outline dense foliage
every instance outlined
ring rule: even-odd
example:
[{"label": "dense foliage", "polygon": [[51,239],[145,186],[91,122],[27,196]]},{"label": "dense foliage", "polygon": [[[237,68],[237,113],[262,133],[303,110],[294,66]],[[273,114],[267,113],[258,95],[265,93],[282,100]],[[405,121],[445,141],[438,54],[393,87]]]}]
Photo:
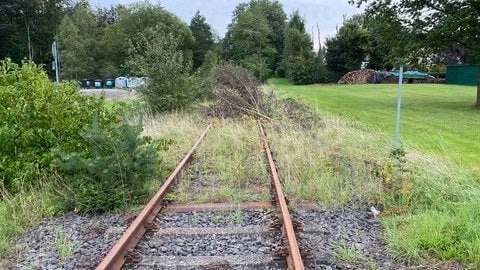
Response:
[{"label": "dense foliage", "polygon": [[0,140],[2,144],[0,151],[0,188],[3,194],[14,193],[38,186],[44,181],[61,178],[65,186],[69,187],[66,193],[60,190],[58,192],[66,195],[62,200],[67,199],[62,204],[65,210],[74,209],[83,212],[92,212],[105,211],[123,208],[127,202],[138,201],[146,195],[143,184],[158,173],[157,143],[146,137],[139,136],[142,129],[142,119],[134,126],[130,126],[125,115],[122,124],[115,108],[107,109],[103,98],[81,95],[77,82],[65,82],[61,84],[51,83],[42,68],[29,61],[23,61],[21,66],[6,60],[0,62]]},{"label": "dense foliage", "polygon": [[102,212],[123,209],[126,203],[141,203],[148,194],[144,184],[159,174],[159,162],[157,150],[150,137],[143,137],[139,135],[142,130],[142,118],[140,117],[138,123],[134,126],[130,125],[124,114],[123,124],[117,126],[113,133],[106,132],[100,127],[97,114],[95,114],[91,125],[86,126],[81,133],[82,139],[90,145],[84,152],[67,153],[61,152],[56,162],[61,173],[72,187],[67,195],[66,208],[73,209],[78,212]]},{"label": "dense foliage", "polygon": [[[417,68],[422,67],[428,68],[434,64],[451,64],[480,63],[480,44],[477,39],[480,31],[480,2],[472,0],[456,0],[452,1],[434,0],[391,1],[387,0],[349,0],[350,3],[360,5],[366,3],[367,7],[365,13],[369,21],[369,25],[378,30],[380,26],[387,31],[376,31],[375,44],[380,44],[383,50],[390,59],[395,58],[403,63]],[[480,75],[479,73],[476,106],[480,108]],[[389,50],[386,46],[381,43],[389,45]]]},{"label": "dense foliage", "polygon": [[367,3],[366,13],[369,17],[381,19],[388,18],[395,24],[400,23],[409,40],[401,40],[408,42],[408,45],[414,45],[418,49],[425,49],[429,53],[435,53],[439,50],[458,46],[464,51],[468,51],[471,63],[480,61],[480,45],[478,42],[478,33],[480,30],[480,24],[478,20],[480,13],[480,3],[477,1],[469,0],[465,1],[461,0],[448,1],[438,0],[418,0],[394,2],[385,0],[352,0],[349,2],[358,4]]},{"label": "dense foliage", "polygon": [[190,23],[189,27],[195,40],[193,48],[193,68],[196,69],[200,67],[204,63],[206,53],[213,48],[214,44],[214,39],[211,27],[206,21],[206,18],[197,11],[195,15],[192,19]]},{"label": "dense foliage", "polygon": [[156,113],[181,108],[195,99],[198,94],[198,86],[194,81],[194,77],[189,75],[191,67],[190,62],[185,63],[182,51],[178,49],[181,40],[171,34],[161,35],[156,31],[152,31],[137,39],[131,51],[132,57],[128,64],[149,78],[148,84],[141,87],[138,91],[144,96],[152,111]]},{"label": "dense foliage", "polygon": [[365,58],[369,52],[367,47],[369,35],[367,31],[362,26],[362,17],[358,16],[348,20],[347,19],[339,30],[336,36],[327,40],[326,42],[327,52],[325,56],[326,60],[326,64],[329,70],[336,74],[338,79],[345,74],[351,71],[360,69],[361,62],[366,60]]},{"label": "dense foliage", "polygon": [[59,27],[59,32],[57,36],[59,56],[61,60],[61,78],[68,80],[80,80],[86,78],[90,78],[96,75],[97,70],[95,60],[97,53],[100,49],[96,37],[96,27],[94,14],[82,6],[78,6],[74,11],[73,16],[65,16],[62,21]]},{"label": "dense foliage", "polygon": [[237,6],[233,14],[232,22],[229,26],[224,41],[224,47],[226,48],[225,57],[233,60],[248,70],[258,78],[264,81],[274,74],[280,64],[284,45],[283,33],[286,16],[281,5],[278,1],[260,0],[253,0],[248,3],[242,3]]},{"label": "dense foliage", "polygon": [[206,53],[210,50],[214,51],[225,60],[231,60],[245,68],[261,80],[274,76],[287,78],[298,84],[335,81],[347,72],[359,68],[362,61],[369,61],[369,68],[380,70],[395,68],[401,61],[407,68],[433,72],[445,72],[445,64],[464,63],[477,63],[480,58],[480,49],[477,42],[479,7],[477,1],[432,1],[420,0],[395,2],[382,0],[349,0],[353,4],[367,4],[365,15],[346,18],[335,36],[329,39],[319,53],[312,52],[311,37],[305,30],[305,21],[297,14],[288,20],[281,3],[276,0],[254,0],[238,4],[234,11],[225,38],[216,44],[211,29],[204,16],[197,12],[188,25],[162,7],[145,2],[124,6],[120,5],[93,10],[85,0],[74,3],[65,0],[31,1],[9,0],[0,4],[0,31],[0,58],[11,57],[17,64],[25,57],[50,68],[52,42],[56,37],[60,53],[61,79],[112,78],[119,76],[146,76],[128,64],[133,44],[153,30],[167,37],[169,33],[178,38],[177,49],[181,51],[185,63],[192,62],[190,73],[201,66]]},{"label": "dense foliage", "polygon": [[40,66],[28,61],[23,61],[21,67],[8,59],[0,62],[0,140],[2,144],[0,151],[0,172],[1,188],[14,192],[24,187],[35,185],[39,175],[48,174],[52,171],[53,150],[57,148],[67,151],[77,151],[87,147],[82,141],[79,132],[84,125],[91,122],[93,110],[98,110],[101,116],[100,121],[104,125],[109,126],[117,121],[117,117],[110,111],[104,110],[103,99],[79,95],[78,86],[75,82],[66,82],[62,84],[53,84]]},{"label": "dense foliage", "polygon": [[176,49],[183,51],[184,62],[191,61],[194,38],[188,26],[175,16],[159,6],[146,3],[139,3],[125,7],[119,6],[106,13],[99,10],[94,14],[88,7],[78,6],[74,9],[72,15],[65,16],[59,27],[60,31],[57,37],[60,51],[60,57],[62,64],[61,74],[63,79],[102,78],[114,78],[122,75],[145,76],[142,71],[126,64],[131,56],[130,52],[137,41],[154,31],[159,36],[171,34],[176,36],[178,40]]},{"label": "dense foliage", "polygon": [[50,65],[52,56],[50,48],[55,34],[62,19],[67,10],[71,7],[68,0],[46,0],[42,1],[34,0],[6,0],[0,2],[0,38],[0,59],[11,58],[13,62],[19,63],[24,58],[43,64]]},{"label": "dense foliage", "polygon": [[296,84],[309,84],[315,82],[314,74],[315,60],[315,56],[313,51],[311,37],[306,32],[304,19],[300,15],[299,11],[297,9],[291,16],[285,27],[285,45],[283,53],[283,68],[285,69],[286,77]]}]

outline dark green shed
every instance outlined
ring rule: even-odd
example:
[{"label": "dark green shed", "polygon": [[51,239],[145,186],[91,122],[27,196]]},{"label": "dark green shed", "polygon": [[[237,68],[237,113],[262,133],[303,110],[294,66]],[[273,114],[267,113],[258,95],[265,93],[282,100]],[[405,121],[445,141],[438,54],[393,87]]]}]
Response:
[{"label": "dark green shed", "polygon": [[449,65],[447,66],[445,83],[448,84],[469,85],[476,86],[477,84],[478,76],[480,72],[480,65]]}]

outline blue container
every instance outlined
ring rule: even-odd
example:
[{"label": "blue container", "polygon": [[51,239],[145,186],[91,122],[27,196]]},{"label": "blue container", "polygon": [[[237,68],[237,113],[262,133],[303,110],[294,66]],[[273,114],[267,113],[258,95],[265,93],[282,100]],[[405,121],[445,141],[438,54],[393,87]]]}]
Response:
[{"label": "blue container", "polygon": [[115,80],[111,79],[106,79],[105,82],[105,87],[108,88],[114,88],[115,84]]},{"label": "blue container", "polygon": [[95,80],[94,83],[94,87],[98,89],[98,88],[102,88],[103,84],[103,81],[101,80]]},{"label": "blue container", "polygon": [[83,79],[82,82],[82,88],[83,88],[87,89],[92,87],[92,81],[88,79]]}]

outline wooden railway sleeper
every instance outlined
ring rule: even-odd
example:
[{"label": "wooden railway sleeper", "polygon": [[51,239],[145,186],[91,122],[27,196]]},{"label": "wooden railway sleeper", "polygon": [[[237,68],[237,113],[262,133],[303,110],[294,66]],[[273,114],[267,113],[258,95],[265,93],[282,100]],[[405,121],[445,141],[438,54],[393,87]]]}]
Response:
[{"label": "wooden railway sleeper", "polygon": [[[277,205],[277,202],[276,197],[277,197],[274,193],[271,197],[271,200],[270,200],[272,204],[273,205]],[[291,204],[290,203],[290,202],[287,196],[285,195],[283,196],[287,205]]]},{"label": "wooden railway sleeper", "polygon": [[130,250],[129,250],[125,256],[125,259],[126,263],[137,263],[141,262],[142,258],[142,255],[137,251],[132,249]]},{"label": "wooden railway sleeper", "polygon": [[161,207],[164,208],[171,204],[171,200],[165,199],[161,201]]}]

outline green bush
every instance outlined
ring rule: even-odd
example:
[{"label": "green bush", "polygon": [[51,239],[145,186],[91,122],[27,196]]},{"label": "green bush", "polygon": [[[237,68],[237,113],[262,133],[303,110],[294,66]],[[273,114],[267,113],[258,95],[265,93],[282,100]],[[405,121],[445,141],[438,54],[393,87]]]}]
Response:
[{"label": "green bush", "polygon": [[314,71],[315,65],[314,58],[309,59],[302,55],[298,56],[293,56],[288,59],[287,65],[287,78],[295,84],[300,85],[311,84],[314,80]]},{"label": "green bush", "polygon": [[69,197],[67,206],[78,212],[103,212],[122,209],[130,202],[139,203],[148,195],[144,184],[158,175],[159,160],[156,146],[164,146],[152,141],[150,137],[139,136],[142,129],[142,117],[136,126],[130,126],[124,114],[123,123],[115,128],[115,132],[111,134],[101,129],[95,114],[93,124],[85,128],[81,136],[90,146],[88,150],[80,153],[65,153],[59,152],[59,157],[56,161],[60,172],[73,187],[72,192]]},{"label": "green bush", "polygon": [[165,35],[152,29],[148,29],[139,35],[132,47],[131,53],[131,60],[127,62],[131,68],[139,71],[139,73],[148,78],[147,84],[137,90],[145,97],[150,108],[154,113],[168,111],[181,108],[196,100],[200,94],[200,88],[196,78],[190,74],[191,70],[191,61],[186,61],[182,51],[180,49],[180,40],[170,34]]},{"label": "green bush", "polygon": [[3,191],[17,192],[23,188],[36,185],[40,176],[49,174],[53,172],[52,162],[54,158],[53,149],[57,148],[63,151],[79,151],[87,147],[80,135],[81,128],[91,121],[93,110],[99,110],[99,121],[105,126],[109,126],[118,121],[118,115],[111,110],[104,109],[104,99],[80,95],[78,82],[65,82],[61,84],[52,83],[43,69],[32,62],[23,61],[21,67],[7,59],[0,62],[0,144],[0,187]]}]

